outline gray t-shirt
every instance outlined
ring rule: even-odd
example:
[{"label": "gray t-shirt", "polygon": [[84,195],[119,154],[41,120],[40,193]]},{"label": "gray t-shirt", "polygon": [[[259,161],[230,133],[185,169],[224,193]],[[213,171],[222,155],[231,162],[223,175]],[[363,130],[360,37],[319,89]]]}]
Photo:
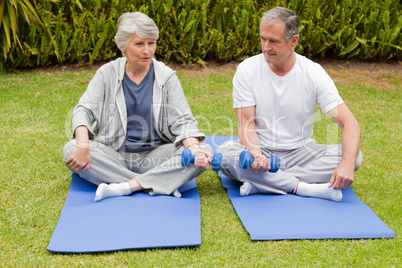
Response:
[{"label": "gray t-shirt", "polygon": [[164,143],[162,139],[159,137],[154,128],[153,119],[153,86],[155,77],[154,72],[153,63],[152,63],[146,76],[138,85],[130,79],[125,72],[122,84],[126,104],[127,116],[127,132],[126,139],[121,149],[122,150],[128,152],[141,152],[152,149]]}]

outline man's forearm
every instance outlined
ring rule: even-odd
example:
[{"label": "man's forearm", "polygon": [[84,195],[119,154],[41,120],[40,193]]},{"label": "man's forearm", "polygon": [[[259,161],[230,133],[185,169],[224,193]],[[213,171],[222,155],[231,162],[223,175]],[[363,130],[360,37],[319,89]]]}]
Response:
[{"label": "man's forearm", "polygon": [[357,121],[351,112],[345,104],[342,104],[329,111],[329,114],[337,124],[341,127],[343,132],[342,137],[342,141],[343,157],[342,161],[345,163],[351,163],[355,164],[357,155],[358,155],[360,147],[361,134],[361,130],[359,125]]},{"label": "man's forearm", "polygon": [[248,107],[240,108],[236,109],[236,113],[238,120],[239,127],[238,130],[238,134],[240,143],[247,147],[248,150],[256,155],[260,155],[261,153],[260,141],[257,133],[254,118],[255,120],[255,106],[250,106],[252,107]]},{"label": "man's forearm", "polygon": [[255,128],[253,128],[242,126],[244,127],[239,127],[238,132],[239,139],[240,143],[247,147],[249,151],[258,155],[262,153],[261,152],[260,142],[257,134]]},{"label": "man's forearm", "polygon": [[358,154],[360,149],[361,135],[361,130],[357,122],[356,120],[356,122],[352,122],[347,125],[345,125],[343,129],[342,140],[343,158],[342,160],[355,164],[356,162],[356,158]]}]

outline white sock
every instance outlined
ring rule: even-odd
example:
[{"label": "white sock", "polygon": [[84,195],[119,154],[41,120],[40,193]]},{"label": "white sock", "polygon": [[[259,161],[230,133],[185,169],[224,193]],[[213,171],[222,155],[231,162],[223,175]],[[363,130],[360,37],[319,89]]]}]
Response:
[{"label": "white sock", "polygon": [[132,193],[130,185],[127,181],[123,183],[114,183],[107,185],[109,184],[102,183],[98,186],[95,197],[95,201],[99,201],[104,199],[106,198],[118,196],[128,195]]},{"label": "white sock", "polygon": [[173,193],[173,196],[179,198],[181,197],[181,193],[177,190],[176,189]]},{"label": "white sock", "polygon": [[242,186],[240,188],[240,195],[243,196],[247,196],[251,194],[257,193],[259,192],[257,188],[254,185],[249,182],[244,182]]},{"label": "white sock", "polygon": [[329,183],[317,184],[312,184],[304,182],[299,182],[298,185],[294,191],[294,194],[301,196],[308,197],[314,197],[319,198],[326,199],[339,202],[343,199],[342,190],[337,189],[329,188]]}]

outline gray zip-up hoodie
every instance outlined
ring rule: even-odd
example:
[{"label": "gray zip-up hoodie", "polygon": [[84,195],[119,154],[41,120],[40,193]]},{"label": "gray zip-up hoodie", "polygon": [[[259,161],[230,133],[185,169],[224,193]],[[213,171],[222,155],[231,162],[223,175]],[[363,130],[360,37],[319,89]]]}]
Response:
[{"label": "gray zip-up hoodie", "polygon": [[[117,150],[121,147],[126,138],[127,128],[127,116],[126,105],[122,85],[125,70],[126,58],[122,57],[104,65],[98,70],[93,78],[90,82],[85,92],[74,109],[72,122],[73,134],[78,126],[86,126],[89,131],[89,136],[91,140],[95,140],[112,147]],[[184,138],[193,137],[204,139],[205,135],[198,130],[198,124],[192,114],[177,76],[175,72],[163,63],[153,59],[155,78],[153,92],[153,118],[155,130],[162,139],[167,142],[171,142],[179,145]]]}]

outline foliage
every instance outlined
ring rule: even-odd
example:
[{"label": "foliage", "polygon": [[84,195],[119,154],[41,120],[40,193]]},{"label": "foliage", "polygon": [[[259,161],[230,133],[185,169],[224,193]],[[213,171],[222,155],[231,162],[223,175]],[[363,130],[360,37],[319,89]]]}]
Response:
[{"label": "foliage", "polygon": [[[368,0],[358,1],[353,0],[333,1],[321,1],[317,0],[303,1],[293,1],[289,8],[293,8],[293,2],[295,7],[294,10],[300,10],[299,15],[301,18],[301,36],[299,51],[304,54],[311,56],[318,57],[333,56],[341,58],[346,58],[357,57],[364,60],[382,59],[383,60],[395,57],[401,60],[402,42],[401,36],[402,20],[401,3],[395,0],[373,1]],[[303,2],[300,6],[297,2]]]},{"label": "foliage", "polygon": [[[49,64],[56,63],[63,64],[68,62],[81,61],[89,61],[91,65],[95,58],[101,60],[115,56],[113,44],[113,34],[115,25],[114,18],[108,17],[108,13],[104,13],[100,7],[94,9],[92,13],[83,9],[81,3],[73,0],[63,1],[59,4],[55,4],[50,1],[46,0],[38,4],[38,8],[42,25],[37,24],[30,27],[20,27],[24,37],[23,44],[27,51],[26,54],[14,47],[14,53],[10,60],[13,65],[32,66],[43,66]],[[113,12],[113,8],[111,8],[111,13]]]},{"label": "foliage", "polygon": [[31,25],[31,18],[33,17],[39,21],[38,15],[33,5],[27,0],[19,0],[15,1],[11,0],[2,0],[0,3],[0,31],[1,49],[3,52],[4,58],[6,59],[11,46],[13,40],[14,44],[18,43],[19,47],[22,49],[17,33],[17,28],[18,20],[21,19]]},{"label": "foliage", "polygon": [[[114,43],[114,35],[118,18],[122,13],[130,11],[142,11],[155,20],[160,30],[160,37],[156,56],[167,60],[175,60],[185,64],[207,60],[215,60],[221,62],[241,59],[260,52],[259,35],[259,21],[263,12],[274,6],[283,6],[292,9],[299,15],[301,22],[300,41],[296,51],[310,57],[321,57],[356,58],[366,60],[402,59],[402,40],[401,36],[402,20],[402,6],[399,0],[372,1],[368,0],[269,0],[265,1],[249,0],[142,0],[135,1],[119,0],[108,1],[104,0],[66,0],[57,4],[50,0],[34,2],[38,15],[36,20],[18,20],[18,28],[20,44],[10,43],[4,38],[0,39],[1,45],[9,44],[10,50],[3,49],[4,55],[0,57],[0,68],[7,70],[20,67],[39,66],[50,64],[63,64],[75,62],[91,64],[95,61],[102,61],[121,55]],[[32,22],[29,26],[25,21]],[[7,23],[4,15],[3,22]],[[30,2],[26,0],[20,2]]]}]

